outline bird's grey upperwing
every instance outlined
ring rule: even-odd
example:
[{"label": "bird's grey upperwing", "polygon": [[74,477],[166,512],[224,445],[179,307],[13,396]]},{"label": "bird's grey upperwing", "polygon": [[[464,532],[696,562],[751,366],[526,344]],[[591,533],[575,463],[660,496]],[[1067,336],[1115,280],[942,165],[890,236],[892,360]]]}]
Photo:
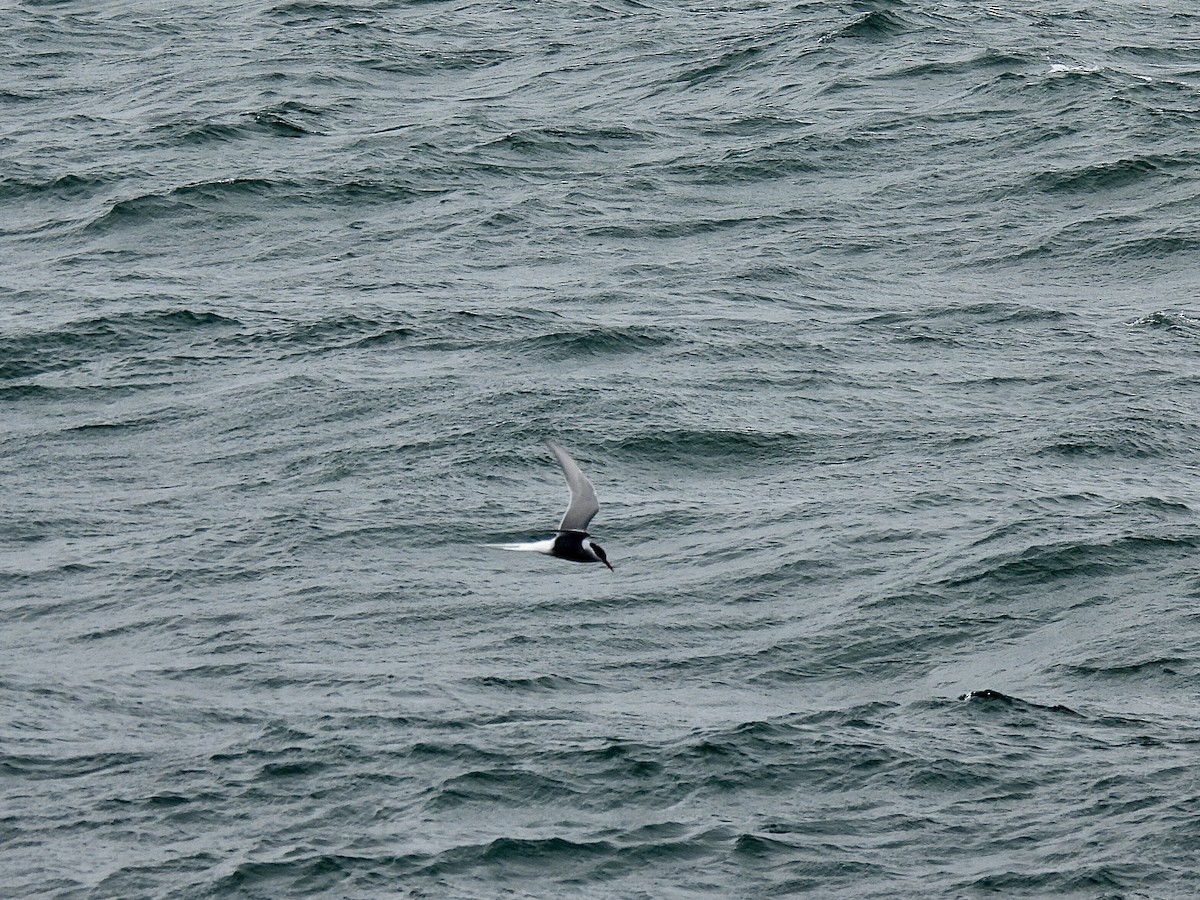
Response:
[{"label": "bird's grey upperwing", "polygon": [[586,531],[589,523],[599,510],[599,504],[592,484],[576,463],[564,449],[554,442],[547,440],[546,444],[556,457],[565,475],[571,494],[571,501],[559,525],[559,531]]}]

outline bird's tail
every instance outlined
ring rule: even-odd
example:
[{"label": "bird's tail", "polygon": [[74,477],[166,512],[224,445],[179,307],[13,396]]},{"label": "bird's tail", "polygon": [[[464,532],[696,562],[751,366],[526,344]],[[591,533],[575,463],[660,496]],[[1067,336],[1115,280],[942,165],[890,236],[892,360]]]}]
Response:
[{"label": "bird's tail", "polygon": [[549,553],[553,543],[553,539],[533,542],[496,544],[489,544],[483,545],[491,548],[512,551],[521,551]]}]

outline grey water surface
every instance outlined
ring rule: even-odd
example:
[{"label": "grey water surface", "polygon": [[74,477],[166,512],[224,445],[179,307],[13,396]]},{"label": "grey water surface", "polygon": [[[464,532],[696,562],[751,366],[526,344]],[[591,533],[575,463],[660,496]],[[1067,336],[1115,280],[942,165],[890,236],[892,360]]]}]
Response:
[{"label": "grey water surface", "polygon": [[[1189,2],[590,2],[24,2],[0,9],[0,883],[9,897],[868,898],[983,897],[1192,898],[1200,891],[1200,12]],[[595,484],[603,508],[591,527],[617,571],[485,547],[549,536],[567,496],[544,437],[566,445]]]}]

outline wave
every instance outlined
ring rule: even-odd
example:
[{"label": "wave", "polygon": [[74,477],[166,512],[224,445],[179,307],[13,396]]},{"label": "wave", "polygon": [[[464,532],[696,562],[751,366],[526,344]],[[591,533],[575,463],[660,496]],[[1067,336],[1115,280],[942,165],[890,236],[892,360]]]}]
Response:
[{"label": "wave", "polygon": [[258,129],[276,137],[295,138],[318,136],[326,134],[313,123],[322,117],[322,113],[318,110],[301,103],[289,101],[249,114],[249,118]]},{"label": "wave", "polygon": [[589,154],[609,152],[633,145],[650,142],[650,136],[642,131],[623,125],[598,126],[568,125],[528,127],[511,131],[483,143],[474,148],[474,152],[500,150],[523,156],[549,154]]},{"label": "wave", "polygon": [[1072,676],[1090,680],[1098,678],[1139,680],[1143,679],[1158,680],[1165,676],[1182,678],[1189,677],[1193,667],[1193,660],[1177,656],[1156,654],[1141,660],[1110,662],[1098,660],[1074,664],[1061,664],[1055,667],[1059,671]]},{"label": "wave", "polygon": [[1031,185],[1048,193],[1092,193],[1138,185],[1157,176],[1169,175],[1178,171],[1192,171],[1200,160],[1200,154],[1190,151],[1173,154],[1151,154],[1092,163],[1078,168],[1049,170],[1033,175]]},{"label": "wave", "polygon": [[904,4],[890,4],[895,9],[876,9],[859,15],[856,19],[835,32],[834,37],[847,40],[872,42],[888,40],[909,32],[913,26],[897,10],[904,8]]},{"label": "wave", "polygon": [[1004,51],[988,48],[973,53],[961,59],[926,61],[914,63],[897,70],[889,77],[902,78],[921,78],[933,76],[945,76],[966,77],[978,72],[984,72],[994,69],[1002,69],[1007,73],[1027,67],[1033,60],[1032,56],[1010,51]]},{"label": "wave", "polygon": [[390,347],[405,342],[419,334],[410,317],[404,316],[402,322],[391,316],[382,313],[376,316],[361,312],[346,311],[311,320],[275,323],[269,322],[257,324],[253,329],[243,329],[233,338],[237,343],[252,346],[305,352],[325,352],[357,348],[373,349]]},{"label": "wave", "polygon": [[680,461],[679,465],[712,464],[720,461],[733,462],[743,466],[752,466],[762,461],[810,451],[804,435],[792,432],[764,432],[717,428],[699,429],[680,427],[666,427],[636,434],[620,442],[620,448],[632,455],[655,459],[672,458]]},{"label": "wave", "polygon": [[140,312],[127,312],[86,319],[41,330],[0,336],[0,380],[24,379],[93,362],[100,356],[145,346],[149,342],[173,339],[185,334],[233,329],[242,325],[239,320],[213,312],[181,308]]},{"label": "wave", "polygon": [[37,756],[6,753],[0,755],[0,772],[10,777],[31,780],[58,780],[87,777],[101,773],[128,772],[150,760],[146,754],[131,753],[103,752],[101,753],[55,756]]},{"label": "wave", "polygon": [[519,677],[483,676],[473,680],[476,685],[485,688],[496,688],[523,693],[551,693],[564,690],[574,693],[596,690],[599,686],[593,683],[565,676],[551,675],[545,675],[534,677]]},{"label": "wave", "polygon": [[95,216],[83,227],[85,231],[100,233],[113,229],[155,222],[165,217],[189,210],[240,202],[248,215],[258,206],[263,198],[296,186],[290,182],[261,178],[243,178],[233,177],[182,185],[163,192],[150,192],[111,202],[106,210]]},{"label": "wave", "polygon": [[1039,455],[1072,459],[1095,459],[1108,457],[1132,459],[1147,459],[1168,458],[1192,445],[1200,435],[1200,424],[1183,419],[1166,418],[1155,420],[1130,414],[1128,422],[1095,425],[1084,431],[1062,431],[1036,450]]},{"label": "wave", "polygon": [[1173,227],[1159,230],[1149,234],[1130,238],[1122,237],[1116,244],[1113,255],[1135,262],[1164,259],[1182,255],[1190,256],[1200,251],[1200,237],[1195,236],[1190,226]]},{"label": "wave", "polygon": [[1047,584],[1055,581],[1086,576],[1098,576],[1122,571],[1132,564],[1142,563],[1156,554],[1186,554],[1200,548],[1200,532],[1191,535],[1185,532],[1171,535],[1134,535],[1119,537],[1068,540],[1032,545],[972,563],[969,572],[944,579],[940,584],[945,587],[960,588],[976,585],[983,582],[1005,585]]},{"label": "wave", "polygon": [[980,325],[990,326],[1008,324],[1043,323],[1060,322],[1074,317],[1072,313],[1057,309],[1010,301],[993,301],[989,302],[967,302],[955,304],[939,304],[910,311],[892,311],[874,314],[858,320],[856,324],[867,327],[949,323],[969,325],[973,328]]},{"label": "wave", "polygon": [[1177,312],[1157,311],[1128,322],[1128,327],[1155,329],[1160,329],[1188,336],[1200,336],[1200,317]]},{"label": "wave", "polygon": [[[373,71],[391,74],[418,76],[435,76],[446,73],[465,73],[491,68],[517,58],[512,51],[498,48],[479,47],[467,49],[423,49],[415,48],[400,59],[393,57],[369,56],[360,61],[363,66]],[[438,0],[422,0],[422,2],[438,2]]]},{"label": "wave", "polygon": [[721,53],[716,59],[672,76],[671,80],[691,87],[713,79],[737,73],[741,69],[754,63],[762,55],[762,49],[757,46],[746,46]]},{"label": "wave", "polygon": [[721,186],[743,182],[767,181],[822,172],[838,151],[838,141],[827,136],[809,138],[791,137],[753,146],[725,150],[719,157],[708,160],[691,155],[683,157],[665,167],[665,172],[688,179],[697,184]]},{"label": "wave", "polygon": [[583,330],[561,331],[518,340],[513,349],[520,354],[531,353],[554,359],[570,359],[603,355],[616,355],[649,351],[669,345],[675,339],[671,329],[654,326],[629,325],[623,327],[599,326]]},{"label": "wave", "polygon": [[543,774],[505,767],[485,770],[473,770],[445,779],[434,790],[423,806],[433,814],[460,806],[475,804],[490,804],[504,807],[527,808],[532,805],[578,803],[580,797],[586,793],[582,787],[573,787],[567,781]]},{"label": "wave", "polygon": [[[272,893],[296,896],[333,894],[416,878],[433,879],[440,885],[474,885],[470,895],[491,894],[505,883],[517,884],[531,874],[566,888],[590,883],[594,888],[628,875],[632,867],[676,861],[680,863],[709,854],[729,841],[725,829],[687,830],[670,822],[659,825],[603,830],[593,834],[565,837],[555,834],[502,836],[478,842],[465,841],[441,850],[415,850],[405,853],[366,850],[333,852],[306,846],[296,848],[287,859],[243,860],[232,871],[207,885],[203,893],[259,893],[269,889]],[[112,887],[121,883],[119,871]]]},{"label": "wave", "polygon": [[993,708],[1043,712],[1066,715],[1077,718],[1086,718],[1072,708],[1059,704],[1048,705],[1025,700],[991,689],[972,690],[958,697],[960,701],[968,702],[980,708]]},{"label": "wave", "polygon": [[214,121],[162,124],[147,131],[156,145],[165,139],[170,143],[199,146],[213,142],[220,143],[244,139],[255,129],[247,129],[243,124]]},{"label": "wave", "polygon": [[111,184],[112,178],[94,175],[64,174],[40,179],[33,179],[9,176],[0,178],[0,200],[17,200],[37,198],[43,200],[52,198],[61,201],[71,201],[88,198],[103,188]]}]

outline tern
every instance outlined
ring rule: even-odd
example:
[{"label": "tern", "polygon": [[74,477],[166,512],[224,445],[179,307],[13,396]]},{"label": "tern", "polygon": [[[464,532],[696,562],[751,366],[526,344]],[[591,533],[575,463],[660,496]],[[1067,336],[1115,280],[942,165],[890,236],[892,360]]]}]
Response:
[{"label": "tern", "polygon": [[559,524],[555,537],[536,542],[489,545],[506,550],[541,552],[561,559],[578,562],[600,562],[613,570],[604,550],[590,539],[587,527],[600,508],[593,485],[577,464],[565,450],[555,442],[547,440],[546,445],[556,457],[564,473],[572,498]]}]

